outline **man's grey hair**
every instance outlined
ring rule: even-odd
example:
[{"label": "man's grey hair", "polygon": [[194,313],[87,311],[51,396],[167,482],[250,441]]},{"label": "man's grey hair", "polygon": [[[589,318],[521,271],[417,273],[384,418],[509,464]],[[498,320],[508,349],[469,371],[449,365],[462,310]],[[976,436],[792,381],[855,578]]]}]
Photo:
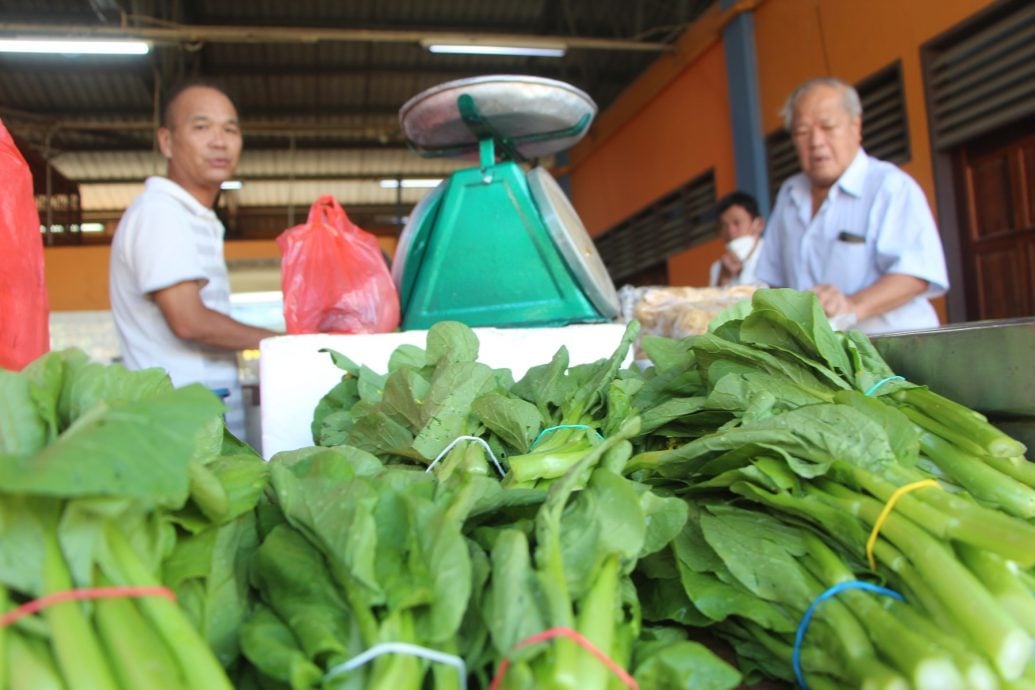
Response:
[{"label": "man's grey hair", "polygon": [[808,80],[794,89],[781,110],[781,114],[787,131],[791,131],[793,127],[794,108],[799,98],[807,92],[818,86],[827,86],[838,90],[842,96],[842,105],[853,119],[861,119],[862,113],[862,105],[858,94],[854,87],[837,78],[831,77],[822,77]]}]

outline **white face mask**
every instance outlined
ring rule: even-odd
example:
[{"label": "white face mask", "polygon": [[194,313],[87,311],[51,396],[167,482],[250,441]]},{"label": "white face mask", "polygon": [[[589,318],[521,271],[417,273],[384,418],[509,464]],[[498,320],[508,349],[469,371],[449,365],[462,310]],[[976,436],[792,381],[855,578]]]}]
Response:
[{"label": "white face mask", "polygon": [[726,244],[726,248],[738,257],[741,261],[745,260],[754,248],[758,238],[753,235],[744,235],[731,240]]}]

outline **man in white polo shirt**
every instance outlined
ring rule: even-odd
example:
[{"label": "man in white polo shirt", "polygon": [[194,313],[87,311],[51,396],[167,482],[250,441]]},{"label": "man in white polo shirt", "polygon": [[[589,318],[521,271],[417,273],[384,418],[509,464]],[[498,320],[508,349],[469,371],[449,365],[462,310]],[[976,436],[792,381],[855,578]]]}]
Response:
[{"label": "man in white polo shirt", "polygon": [[861,146],[861,105],[855,89],[839,80],[827,78],[808,81],[792,93],[784,109],[785,123],[791,134],[803,172],[788,179],[779,191],[756,270],[756,278],[774,287],[814,290],[826,314],[836,323],[872,333],[937,327],[940,321],[928,299],[946,293],[948,281],[942,245],[927,201],[916,181],[896,166],[867,155]]},{"label": "man in white polo shirt", "polygon": [[224,227],[212,210],[222,183],[233,175],[243,145],[236,109],[225,93],[211,85],[192,82],[174,91],[168,99],[157,135],[159,147],[168,164],[167,177],[149,177],[143,193],[134,200],[121,219],[113,238],[109,282],[112,309],[125,364],[130,369],[161,367],[168,372],[175,386],[199,382],[226,396],[228,428],[241,438],[244,433],[244,415],[235,351],[258,347],[260,340],[276,333],[242,323],[230,317],[230,288],[223,253]]}]

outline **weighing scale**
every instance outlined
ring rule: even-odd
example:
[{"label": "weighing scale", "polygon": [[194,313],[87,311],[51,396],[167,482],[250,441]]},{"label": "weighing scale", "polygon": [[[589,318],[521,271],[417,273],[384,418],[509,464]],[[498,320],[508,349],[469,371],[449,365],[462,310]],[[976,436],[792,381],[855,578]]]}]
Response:
[{"label": "weighing scale", "polygon": [[569,148],[585,134],[597,110],[589,95],[563,82],[538,77],[503,75],[458,80],[434,87],[409,100],[400,111],[401,126],[414,152],[426,157],[455,157],[478,162],[474,167],[457,170],[416,205],[400,237],[392,272],[399,291],[403,330],[426,329],[441,320],[456,320],[471,326],[545,326],[610,321],[619,313],[618,295],[592,241],[560,186],[544,168],[534,167],[526,173],[519,164]]}]

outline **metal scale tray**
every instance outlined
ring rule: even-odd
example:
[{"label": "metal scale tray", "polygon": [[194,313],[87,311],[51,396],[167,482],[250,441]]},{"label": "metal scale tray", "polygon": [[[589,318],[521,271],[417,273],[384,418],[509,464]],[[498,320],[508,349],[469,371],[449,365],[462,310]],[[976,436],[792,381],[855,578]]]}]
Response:
[{"label": "metal scale tray", "polygon": [[467,96],[476,102],[480,116],[491,123],[496,133],[514,142],[515,153],[521,158],[531,160],[568,149],[581,139],[597,111],[596,105],[586,93],[566,82],[525,75],[491,75],[451,81],[429,89],[409,99],[400,109],[399,116],[402,129],[412,148],[420,155],[429,157],[477,155],[480,141],[463,117],[457,104],[461,96]]},{"label": "metal scale tray", "polygon": [[935,391],[984,414],[1000,429],[1028,445],[1028,459],[1035,457],[1035,317],[967,322],[929,330],[884,334],[872,337],[873,344],[895,372],[915,383],[925,385]]}]

